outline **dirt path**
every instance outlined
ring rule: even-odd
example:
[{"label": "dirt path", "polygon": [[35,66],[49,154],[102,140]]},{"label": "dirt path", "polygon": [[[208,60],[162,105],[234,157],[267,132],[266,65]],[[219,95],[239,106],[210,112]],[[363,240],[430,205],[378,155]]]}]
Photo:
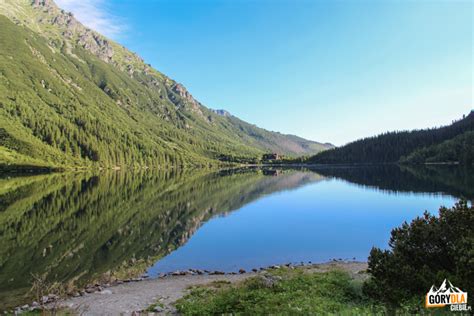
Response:
[{"label": "dirt path", "polygon": [[[101,291],[74,298],[70,298],[60,302],[59,306],[66,308],[77,314],[86,315],[130,315],[136,312],[144,310],[153,304],[160,302],[164,307],[161,312],[165,314],[172,314],[176,311],[173,306],[174,302],[186,294],[187,290],[190,286],[204,284],[220,280],[232,282],[240,281],[263,272],[247,273],[236,275],[197,275],[169,276],[162,278],[144,280],[139,282],[125,283],[107,288]],[[353,262],[330,262],[332,263],[318,264],[303,267],[313,272],[324,272],[329,270],[338,268],[347,271],[354,276],[360,276],[359,272],[364,270],[368,267],[366,263]]]}]

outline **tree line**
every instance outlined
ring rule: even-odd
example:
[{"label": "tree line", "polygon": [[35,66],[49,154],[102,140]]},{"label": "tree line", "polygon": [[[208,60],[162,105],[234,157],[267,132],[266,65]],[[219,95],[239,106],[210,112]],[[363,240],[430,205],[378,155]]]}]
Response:
[{"label": "tree line", "polygon": [[[429,157],[437,157],[430,160],[433,162],[447,162],[439,160],[447,159],[446,155],[441,154],[449,151],[449,161],[454,161],[464,163],[472,163],[473,142],[473,133],[468,133],[474,131],[474,111],[470,114],[455,122],[448,126],[423,130],[388,132],[377,136],[361,139],[335,149],[325,151],[308,159],[309,163],[336,164],[390,163],[401,162],[421,163],[430,162]],[[440,145],[452,139],[452,143]],[[431,148],[427,152],[426,148]]]}]

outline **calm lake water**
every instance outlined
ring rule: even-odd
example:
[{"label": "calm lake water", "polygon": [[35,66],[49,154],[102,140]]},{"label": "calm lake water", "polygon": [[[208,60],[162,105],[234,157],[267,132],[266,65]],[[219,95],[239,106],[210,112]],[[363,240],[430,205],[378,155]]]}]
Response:
[{"label": "calm lake water", "polygon": [[219,171],[127,172],[106,172],[98,174],[62,174],[0,177],[0,306],[6,308],[27,301],[33,275],[44,275],[48,281],[58,281],[71,285],[82,286],[91,282],[136,276],[145,273],[155,276],[161,273],[192,268],[227,271],[234,271],[290,262],[324,262],[333,259],[366,260],[372,246],[387,248],[391,229],[422,214],[426,210],[435,214],[441,205],[452,206],[459,197],[474,200],[474,172],[470,169],[451,167],[402,168],[395,166],[373,167],[270,170],[246,169]]}]

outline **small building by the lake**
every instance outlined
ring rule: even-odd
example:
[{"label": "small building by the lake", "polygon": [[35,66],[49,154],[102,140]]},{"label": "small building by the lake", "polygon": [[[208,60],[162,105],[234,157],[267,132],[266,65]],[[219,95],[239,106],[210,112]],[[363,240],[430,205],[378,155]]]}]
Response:
[{"label": "small building by the lake", "polygon": [[270,154],[265,154],[262,156],[262,160],[266,161],[269,160],[278,160],[282,157],[279,154],[275,153],[268,153]]}]

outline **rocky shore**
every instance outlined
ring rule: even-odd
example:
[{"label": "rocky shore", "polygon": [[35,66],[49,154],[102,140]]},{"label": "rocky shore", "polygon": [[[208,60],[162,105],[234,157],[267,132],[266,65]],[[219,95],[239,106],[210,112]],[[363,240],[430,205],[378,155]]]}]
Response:
[{"label": "rocky shore", "polygon": [[37,302],[17,308],[14,313],[19,313],[34,310],[43,306],[47,309],[62,310],[67,310],[73,314],[90,315],[114,315],[118,314],[129,315],[135,315],[152,313],[167,314],[172,314],[176,312],[173,304],[187,293],[188,289],[193,286],[206,284],[217,281],[238,282],[253,276],[259,276],[266,277],[269,270],[282,268],[297,269],[303,269],[309,272],[326,272],[333,269],[340,269],[346,271],[356,278],[365,277],[365,272],[368,263],[362,262],[334,260],[330,262],[321,264],[303,263],[296,265],[291,264],[277,265],[246,271],[241,269],[237,272],[226,273],[222,271],[213,271],[194,269],[163,274],[156,278],[149,278],[145,276],[138,278],[117,281],[111,284],[91,284],[82,290],[67,298],[62,299],[52,296],[43,297],[44,302]]}]

